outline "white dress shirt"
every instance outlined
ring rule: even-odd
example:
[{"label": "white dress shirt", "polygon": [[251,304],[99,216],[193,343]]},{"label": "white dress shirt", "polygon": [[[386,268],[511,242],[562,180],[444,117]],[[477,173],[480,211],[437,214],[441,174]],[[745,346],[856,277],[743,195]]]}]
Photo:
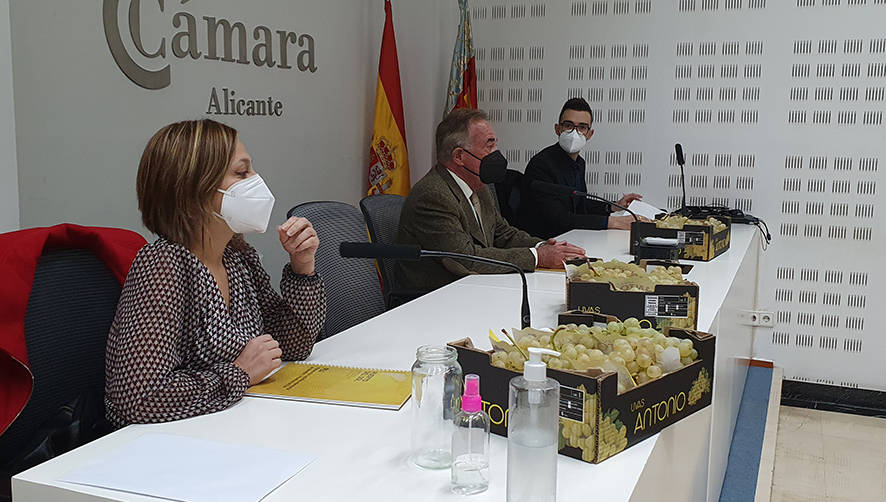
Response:
[{"label": "white dress shirt", "polygon": [[[471,208],[478,223],[483,228],[480,218],[474,207],[470,202],[470,198],[473,193],[473,191],[467,183],[449,169],[446,170],[453,178],[462,191]],[[538,263],[538,252],[536,248],[529,248],[533,255],[536,267]],[[487,224],[494,224],[494,222],[487,222]],[[543,241],[537,245],[543,244],[545,242]]]}]

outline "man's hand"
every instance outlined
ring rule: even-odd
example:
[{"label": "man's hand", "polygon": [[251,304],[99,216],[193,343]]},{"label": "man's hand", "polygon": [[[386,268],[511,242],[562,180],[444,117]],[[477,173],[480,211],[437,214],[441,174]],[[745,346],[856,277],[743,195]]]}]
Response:
[{"label": "man's hand", "polygon": [[[642,200],[642,195],[635,193],[628,193],[623,196],[618,202],[618,204],[626,208],[635,200]],[[612,205],[612,211],[617,211],[622,209]]]},{"label": "man's hand", "polygon": [[[632,224],[635,218],[631,215],[626,215],[624,216],[610,216],[608,220],[608,229],[630,230]],[[639,221],[643,222],[647,222],[651,221],[647,218],[639,215],[638,216]]]},{"label": "man's hand", "polygon": [[623,216],[609,216],[608,227],[609,229],[630,230],[631,225],[634,220],[633,216],[627,215]]},{"label": "man's hand", "polygon": [[553,239],[549,239],[543,244],[537,247],[538,259],[537,268],[563,269],[563,261],[568,259],[585,256],[585,250],[579,247],[564,241],[557,241]]},{"label": "man's hand", "polygon": [[319,245],[317,233],[307,219],[298,217],[291,217],[282,225],[277,227],[280,241],[283,248],[290,256],[290,267],[294,273],[304,275],[314,274],[315,262],[315,254]]}]

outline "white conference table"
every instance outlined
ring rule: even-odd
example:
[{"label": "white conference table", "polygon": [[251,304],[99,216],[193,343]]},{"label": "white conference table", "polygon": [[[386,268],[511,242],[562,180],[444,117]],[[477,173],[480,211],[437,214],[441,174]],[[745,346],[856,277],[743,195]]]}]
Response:
[{"label": "white conference table", "polygon": [[[78,501],[114,500],[155,501],[160,499],[57,481],[67,473],[114,450],[148,432],[161,433],[286,450],[316,457],[314,462],[263,499],[269,501],[308,500],[462,500],[449,491],[449,471],[425,471],[408,463],[410,402],[399,411],[380,410],[247,397],[230,408],[217,413],[169,423],[129,426],[13,477],[14,502],[55,500]],[[653,499],[665,501],[717,500],[753,341],[751,328],[731,322],[740,308],[751,308],[755,304],[758,239],[753,228],[739,226],[733,229],[731,249],[710,263],[697,263],[689,277],[700,284],[699,329],[718,334],[713,405],[596,466],[560,455],[558,467],[558,499],[620,501]],[[489,348],[488,330],[519,326],[520,284],[518,275],[469,276],[318,343],[308,360],[313,362],[409,370],[419,345],[445,343],[469,336],[480,347]],[[537,328],[555,326],[557,315],[565,309],[565,281],[562,273],[540,272],[527,275],[533,323]],[[572,231],[562,237],[587,249],[590,256],[627,259],[627,231]],[[470,499],[504,501],[506,482],[506,439],[493,434],[491,445],[490,490]]]}]

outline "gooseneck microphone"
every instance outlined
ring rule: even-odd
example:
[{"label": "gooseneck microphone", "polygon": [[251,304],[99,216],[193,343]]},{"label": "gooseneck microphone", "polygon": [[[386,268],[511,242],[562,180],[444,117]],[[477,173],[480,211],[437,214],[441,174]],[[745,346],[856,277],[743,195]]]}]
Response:
[{"label": "gooseneck microphone", "polygon": [[[732,223],[752,224],[757,226],[761,233],[763,241],[767,244],[771,241],[771,236],[764,221],[739,209],[733,209],[723,206],[687,206],[686,202],[686,188],[684,168],[685,158],[681,143],[675,145],[675,154],[676,162],[679,166],[681,170],[682,200],[682,204],[680,209],[674,212],[690,218],[698,218],[705,219],[710,216],[728,216]],[[764,252],[766,248],[764,244]]]},{"label": "gooseneck microphone", "polygon": [[530,188],[537,191],[550,194],[570,196],[594,200],[608,204],[622,209],[631,215],[635,221],[639,221],[638,216],[632,211],[626,207],[619,204],[598,196],[577,190],[570,186],[551,183],[535,180],[530,183]]},{"label": "gooseneck microphone", "polygon": [[388,245],[372,243],[350,242],[342,242],[339,247],[340,255],[344,258],[394,259],[399,260],[415,261],[421,259],[421,250],[419,246],[415,245]]},{"label": "gooseneck microphone", "polygon": [[514,270],[521,275],[522,284],[521,328],[530,327],[531,322],[526,279],[525,274],[520,267],[512,263],[483,257],[452,252],[424,250],[417,245],[391,245],[372,243],[342,242],[339,247],[340,255],[344,258],[395,259],[399,260],[416,261],[422,258],[455,258],[498,266]]},{"label": "gooseneck microphone", "polygon": [[682,147],[680,143],[676,143],[675,146],[676,161],[679,166],[681,170],[682,199],[681,214],[686,215],[686,189],[684,169],[685,160]]}]

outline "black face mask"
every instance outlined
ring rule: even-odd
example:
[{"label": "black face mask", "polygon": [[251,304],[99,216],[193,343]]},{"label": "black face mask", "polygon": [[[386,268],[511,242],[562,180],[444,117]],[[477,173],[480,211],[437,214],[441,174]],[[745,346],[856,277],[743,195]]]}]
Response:
[{"label": "black face mask", "polygon": [[498,150],[492,152],[481,159],[465,148],[464,151],[480,161],[479,173],[472,171],[465,166],[466,170],[480,177],[481,181],[486,184],[501,183],[505,181],[508,162],[502,153]]}]

